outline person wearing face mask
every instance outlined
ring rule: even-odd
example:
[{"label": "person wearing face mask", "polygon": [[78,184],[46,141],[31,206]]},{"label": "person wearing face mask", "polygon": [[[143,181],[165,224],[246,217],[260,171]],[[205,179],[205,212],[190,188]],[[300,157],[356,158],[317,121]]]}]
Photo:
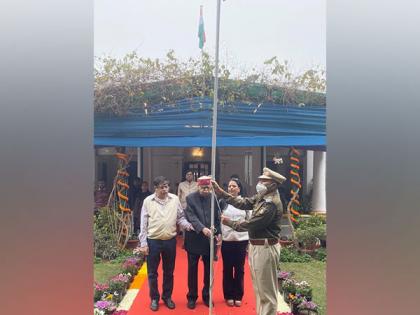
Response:
[{"label": "person wearing face mask", "polygon": [[286,178],[280,174],[268,168],[264,168],[256,186],[257,194],[249,198],[236,197],[226,192],[213,180],[212,183],[216,194],[226,200],[227,203],[232,205],[239,209],[246,210],[253,210],[251,218],[243,220],[233,220],[226,216],[222,215],[221,220],[222,224],[226,225],[239,232],[243,232],[248,231],[249,237],[249,248],[248,257],[250,266],[252,281],[256,298],[256,310],[258,315],[274,315],[277,313],[278,297],[278,291],[277,270],[279,269],[280,257],[280,246],[279,242],[281,226],[281,219],[283,208],[278,191],[278,186],[284,182]]},{"label": "person wearing face mask", "polygon": [[[228,306],[235,306],[240,307],[242,304],[242,298],[244,294],[244,267],[249,237],[248,236],[248,232],[239,232],[226,225],[222,225],[222,243],[221,250],[223,261],[223,292],[225,300]],[[250,215],[250,211],[245,211],[235,208],[233,205],[227,204],[227,207],[223,211],[223,215],[233,221],[240,220],[244,220],[248,219]],[[233,197],[242,196],[243,194],[243,188],[241,182],[236,178],[231,178],[228,184],[228,191]]]}]

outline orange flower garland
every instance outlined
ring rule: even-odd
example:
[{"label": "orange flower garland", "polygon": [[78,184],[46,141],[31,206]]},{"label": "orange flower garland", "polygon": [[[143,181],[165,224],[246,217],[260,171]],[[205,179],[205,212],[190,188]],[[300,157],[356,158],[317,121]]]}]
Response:
[{"label": "orange flower garland", "polygon": [[298,210],[300,205],[299,198],[299,190],[302,188],[300,174],[299,176],[300,165],[299,167],[300,161],[300,153],[296,149],[292,147],[290,154],[290,161],[294,161],[290,163],[291,170],[290,171],[290,181],[292,185],[291,188],[291,192],[292,196],[290,204],[289,202],[290,218],[291,220],[296,223],[298,222],[298,218],[300,214]]},{"label": "orange flower garland", "polygon": [[[126,212],[131,212],[131,210],[128,206],[128,198],[127,194],[129,187],[128,182],[128,178],[129,174],[121,167],[117,172],[118,177],[117,182],[117,195],[119,200],[119,204],[118,206],[121,211]],[[121,166],[123,166],[128,163],[128,155],[123,153],[116,153],[115,155],[120,161]]]}]

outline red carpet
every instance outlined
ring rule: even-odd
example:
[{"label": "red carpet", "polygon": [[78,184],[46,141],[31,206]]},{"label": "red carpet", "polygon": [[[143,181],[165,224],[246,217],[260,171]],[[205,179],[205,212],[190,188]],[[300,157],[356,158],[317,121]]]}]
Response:
[{"label": "red carpet", "polygon": [[[187,252],[181,248],[181,240],[178,240],[177,246],[177,253],[174,277],[174,289],[172,298],[176,305],[174,310],[168,309],[160,300],[159,310],[156,312],[151,311],[149,308],[150,301],[148,283],[147,278],[144,282],[137,296],[132,305],[128,315],[171,315],[189,313],[187,314],[205,315],[209,314],[209,308],[204,305],[201,298],[201,293],[203,282],[203,265],[201,261],[199,266],[198,287],[199,297],[197,301],[196,307],[193,311],[187,308],[187,300],[186,295],[188,290],[187,281]],[[218,315],[229,315],[233,314],[250,315],[255,315],[255,300],[249,268],[248,261],[245,262],[245,272],[244,289],[245,293],[243,298],[241,307],[231,307],[227,306],[223,298],[222,281],[223,273],[222,275],[223,265],[220,250],[218,251],[219,259],[214,265],[214,274],[215,276],[213,290],[213,299],[214,301],[213,314]],[[161,294],[162,282],[162,271],[160,265],[159,272],[159,289]]]}]

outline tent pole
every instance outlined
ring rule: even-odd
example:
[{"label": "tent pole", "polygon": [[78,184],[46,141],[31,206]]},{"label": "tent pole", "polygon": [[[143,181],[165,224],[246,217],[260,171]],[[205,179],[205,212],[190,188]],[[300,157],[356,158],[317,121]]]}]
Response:
[{"label": "tent pole", "polygon": [[[217,12],[216,35],[215,67],[214,89],[213,112],[212,141],[211,164],[211,173],[213,180],[216,180],[215,176],[216,174],[216,142],[217,120],[218,91],[219,51],[219,42],[220,24],[220,20],[221,0],[217,0]],[[211,196],[211,227],[210,250],[210,272],[209,305],[209,314],[212,315],[213,309],[213,294],[214,272],[214,222],[215,202],[213,194]]]}]

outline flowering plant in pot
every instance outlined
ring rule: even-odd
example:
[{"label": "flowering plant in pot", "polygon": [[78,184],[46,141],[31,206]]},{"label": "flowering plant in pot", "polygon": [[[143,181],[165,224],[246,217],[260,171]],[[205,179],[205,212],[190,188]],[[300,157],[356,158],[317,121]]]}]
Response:
[{"label": "flowering plant in pot", "polygon": [[95,282],[94,285],[94,302],[98,301],[105,295],[106,295],[109,289],[109,285],[107,284],[103,284]]},{"label": "flowering plant in pot", "polygon": [[300,294],[306,298],[307,300],[311,300],[312,298],[312,289],[310,285],[305,281],[300,281],[302,282],[297,282],[295,283],[296,289],[296,294]]},{"label": "flowering plant in pot", "polygon": [[318,305],[315,303],[311,301],[307,301],[305,298],[298,306],[298,311],[299,309],[300,314],[305,315],[313,315],[318,314]]},{"label": "flowering plant in pot", "polygon": [[114,302],[110,301],[107,301],[101,300],[99,301],[98,301],[94,304],[95,310],[93,311],[97,313],[95,314],[102,314],[107,315],[111,314],[116,310],[116,306]]},{"label": "flowering plant in pot", "polygon": [[290,279],[292,275],[292,272],[280,271],[279,269],[277,276],[278,276],[279,290],[281,294],[283,291],[283,287],[282,289],[283,283],[286,279]]},{"label": "flowering plant in pot", "polygon": [[134,275],[137,274],[138,270],[138,266],[139,258],[131,257],[125,260],[122,266],[123,272],[124,273],[129,273]]},{"label": "flowering plant in pot", "polygon": [[131,279],[131,274],[129,273],[122,273],[110,279],[109,284],[110,290],[124,293]]},{"label": "flowering plant in pot", "polygon": [[292,314],[297,314],[299,313],[298,306],[299,305],[304,301],[304,296],[300,294],[291,294],[291,292],[288,296],[288,298]]},{"label": "flowering plant in pot", "polygon": [[289,302],[290,294],[294,295],[295,293],[296,295],[296,284],[295,280],[289,278],[283,281],[282,286],[283,291],[284,299],[286,302]]}]

